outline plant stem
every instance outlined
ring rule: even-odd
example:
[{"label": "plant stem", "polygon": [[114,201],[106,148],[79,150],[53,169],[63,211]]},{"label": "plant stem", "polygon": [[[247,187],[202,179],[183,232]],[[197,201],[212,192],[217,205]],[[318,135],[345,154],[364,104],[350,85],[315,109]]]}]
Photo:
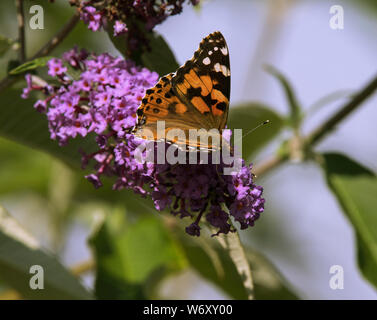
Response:
[{"label": "plant stem", "polygon": [[358,93],[344,106],[336,113],[329,119],[313,131],[306,139],[306,144],[313,146],[321,140],[326,135],[334,129],[337,124],[338,124],[354,111],[366,100],[372,95],[377,88],[377,75],[371,82]]},{"label": "plant stem", "polygon": [[[76,12],[63,28],[56,33],[37,53],[32,56],[29,60],[32,60],[42,56],[48,55],[54,48],[64,40],[77,24],[79,20],[79,14]],[[16,76],[7,76],[0,81],[0,91],[1,91],[11,86],[20,79],[20,75]]]},{"label": "plant stem", "polygon": [[20,45],[19,50],[19,57],[20,63],[22,63],[26,60],[25,47],[25,36],[24,19],[24,15],[23,0],[15,0],[17,12],[18,30],[18,41]]},{"label": "plant stem", "polygon": [[265,161],[259,165],[257,165],[253,168],[252,172],[254,173],[256,177],[258,177],[265,174],[271,170],[277,167],[283,163],[287,160],[288,160],[288,157],[280,156],[276,155]]},{"label": "plant stem", "polygon": [[62,42],[73,29],[79,21],[79,14],[77,11],[71,18],[66,25],[65,25],[36,53],[31,59],[31,60],[49,54],[56,46]]},{"label": "plant stem", "polygon": [[256,49],[252,56],[250,64],[247,71],[247,74],[252,76],[246,80],[243,92],[246,97],[253,97],[256,93],[264,92],[264,85],[261,71],[260,70],[260,65],[264,63],[266,60],[270,60],[276,52],[276,50],[280,36],[283,30],[283,25],[288,15],[289,11],[293,6],[294,2],[293,0],[277,0],[273,1],[266,1],[266,12],[261,32],[257,41]]},{"label": "plant stem", "polygon": [[73,275],[74,274],[75,276],[79,276],[84,274],[90,271],[94,270],[95,266],[95,262],[92,260],[86,260],[88,261],[84,261],[75,265],[70,268]]},{"label": "plant stem", "polygon": [[[366,101],[377,89],[377,75],[367,85],[351,98],[351,100],[347,103],[337,112],[333,116],[318,127],[314,130],[308,136],[303,138],[306,146],[313,147],[318,143],[329,133],[342,121]],[[255,166],[253,173],[258,176],[266,174],[283,163],[287,161],[290,157],[276,155],[271,158],[265,161],[260,165]]]}]

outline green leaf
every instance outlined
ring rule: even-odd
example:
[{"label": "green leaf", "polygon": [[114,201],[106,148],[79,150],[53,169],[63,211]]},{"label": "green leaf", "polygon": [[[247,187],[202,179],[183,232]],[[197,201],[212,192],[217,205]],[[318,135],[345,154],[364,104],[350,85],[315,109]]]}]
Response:
[{"label": "green leaf", "polygon": [[205,236],[202,235],[198,238],[193,238],[183,233],[182,230],[179,229],[181,244],[191,267],[196,271],[205,279],[211,282],[219,288],[221,289],[232,298],[246,300],[248,296],[243,284],[242,278],[238,273],[236,268],[233,262],[225,251],[218,245],[213,245],[209,243],[209,241],[214,242],[214,238],[210,240],[202,238]]},{"label": "green leaf", "polygon": [[[279,114],[265,106],[257,103],[246,103],[236,106],[232,106],[229,111],[228,124],[228,128],[233,129],[242,129],[242,146],[243,158],[249,159],[262,147],[272,140],[281,130],[283,126],[283,119]],[[270,120],[269,124],[261,127],[253,131],[258,125],[262,124],[265,120]]]},{"label": "green leaf", "polygon": [[149,42],[150,49],[149,51],[133,53],[131,56],[127,46],[126,38],[122,35],[118,36],[113,36],[113,27],[111,24],[108,29],[107,33],[111,41],[118,51],[124,56],[129,58],[138,64],[158,73],[161,76],[165,75],[176,70],[179,66],[176,60],[174,55],[169,46],[161,35],[159,35],[154,32],[145,32],[146,37]]},{"label": "green leaf", "polygon": [[135,223],[129,224],[126,220],[125,211],[123,208],[119,208],[108,216],[104,223],[95,235],[91,238],[91,243],[94,248],[97,268],[96,286],[96,292],[97,298],[104,299],[144,299],[149,298],[152,293],[145,288],[146,284],[158,273],[181,269],[185,264],[185,260],[179,248],[165,229],[159,220],[152,216],[141,219]]},{"label": "green leaf", "polygon": [[[2,281],[19,292],[23,298],[30,299],[90,299],[91,295],[69,271],[64,267],[52,256],[41,249],[37,241],[30,235],[7,213],[3,207],[0,207],[0,277]],[[30,273],[30,267],[34,265],[38,265],[42,267],[44,271],[44,289],[31,290],[29,282],[33,274]]]},{"label": "green leaf", "polygon": [[73,167],[80,168],[81,160],[81,154],[78,152],[80,148],[89,153],[94,151],[97,147],[94,138],[90,135],[84,139],[80,138],[76,138],[69,142],[67,146],[60,147],[56,141],[50,139],[48,128],[48,123],[45,115],[37,112],[33,107],[33,103],[32,99],[23,100],[20,96],[22,91],[15,89],[9,89],[0,93],[0,135],[4,137],[23,144],[46,152],[57,157]]},{"label": "green leaf", "polygon": [[[231,232],[227,234],[220,234],[215,238],[226,252],[233,262],[236,267],[238,273],[242,279],[243,285],[247,293],[247,298],[250,300],[254,299],[254,287],[251,266],[246,256],[245,249],[243,245],[240,240],[239,233],[237,232]],[[231,224],[234,229],[233,222]]]},{"label": "green leaf", "polygon": [[299,128],[302,118],[302,110],[292,87],[290,83],[284,75],[274,67],[269,65],[265,65],[265,70],[275,77],[279,81],[283,88],[290,108],[290,123],[292,127],[296,129]]},{"label": "green leaf", "polygon": [[14,75],[15,75],[26,72],[27,71],[33,70],[40,67],[44,67],[50,59],[54,58],[50,56],[46,56],[44,57],[36,58],[36,59],[26,62],[10,71],[9,74]]},{"label": "green leaf", "polygon": [[[190,237],[184,234],[179,230],[179,236],[181,243],[191,267],[198,272],[201,276],[221,289],[233,299],[247,299],[248,295],[243,285],[243,280],[237,271],[235,265],[226,251],[212,238],[205,238],[204,234],[197,238]],[[289,289],[284,280],[273,265],[266,259],[249,248],[246,248],[247,257],[251,266],[254,283],[254,289],[255,299],[297,299],[297,296]]]},{"label": "green leaf", "polygon": [[347,157],[343,155],[335,153],[328,153],[324,155],[324,167],[326,174],[328,185],[335,195],[344,212],[349,219],[355,229],[358,252],[358,263],[361,271],[365,278],[377,287],[377,210],[377,177],[373,172]]},{"label": "green leaf", "polygon": [[0,57],[4,55],[11,47],[13,43],[14,42],[10,39],[1,35],[0,36]]},{"label": "green leaf", "polygon": [[141,57],[142,62],[144,66],[151,70],[157,72],[161,76],[165,75],[178,69],[179,65],[176,60],[174,55],[170,48],[164,39],[161,35],[157,35],[154,33],[149,36],[151,51],[144,52]]}]

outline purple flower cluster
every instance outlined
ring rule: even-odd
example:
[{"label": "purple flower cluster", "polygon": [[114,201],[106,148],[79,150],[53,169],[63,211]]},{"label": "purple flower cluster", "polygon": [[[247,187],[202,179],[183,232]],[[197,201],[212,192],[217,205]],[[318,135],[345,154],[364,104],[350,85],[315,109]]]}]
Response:
[{"label": "purple flower cluster", "polygon": [[[94,132],[98,135],[97,142],[101,149],[105,148],[107,140],[112,137],[122,138],[126,135],[125,128],[131,128],[135,123],[135,116],[136,110],[147,88],[151,87],[158,79],[157,73],[151,72],[145,68],[136,67],[131,61],[126,61],[120,58],[114,58],[108,54],[90,55],[82,50],[73,49],[64,54],[62,59],[52,59],[47,62],[49,76],[57,78],[61,85],[35,89],[42,89],[48,93],[47,98],[36,102],[35,107],[38,111],[45,112],[48,119],[51,138],[58,140],[60,145],[65,145],[69,138],[74,138],[78,135],[85,137],[89,132]],[[76,80],[67,72],[69,67],[80,72],[80,77]],[[33,88],[30,82],[30,76],[27,76],[28,87],[24,91],[23,97]],[[49,103],[50,107],[46,108]]]},{"label": "purple flower cluster", "polygon": [[105,21],[102,13],[92,6],[87,5],[82,8],[82,9],[80,13],[80,18],[88,25],[88,29],[92,30],[93,31],[98,31],[103,25]]},{"label": "purple flower cluster", "polygon": [[211,226],[218,230],[216,234],[223,233],[227,233],[232,230],[229,221],[229,214],[240,223],[241,230],[254,225],[254,222],[264,210],[264,199],[261,197],[263,190],[260,186],[254,185],[252,179],[251,166],[246,166],[242,160],[242,168],[240,172],[229,175],[222,175],[225,164],[191,164],[170,166],[166,165],[158,169],[153,178],[153,191],[151,195],[154,201],[156,209],[162,210],[168,207],[174,215],[178,215],[182,218],[187,216],[191,217],[195,217],[194,222],[185,229],[188,234],[200,236],[200,229],[199,222],[203,215]]},{"label": "purple flower cluster", "polygon": [[69,139],[93,133],[98,147],[94,153],[86,154],[82,151],[82,163],[85,167],[90,161],[94,161],[95,172],[85,177],[97,188],[102,185],[101,179],[103,175],[115,177],[114,189],[130,188],[144,197],[151,197],[157,210],[170,210],[172,214],[193,219],[193,223],[186,228],[187,234],[199,236],[200,232],[199,222],[203,218],[216,230],[215,234],[232,232],[229,220],[231,215],[239,223],[242,229],[252,226],[264,208],[264,200],[261,196],[262,188],[254,184],[250,166],[246,166],[242,159],[242,170],[232,175],[223,175],[225,164],[171,164],[139,163],[136,157],[140,144],[147,144],[144,140],[137,139],[129,132],[136,122],[136,111],[146,90],[156,83],[159,75],[144,68],[136,67],[131,61],[115,58],[107,54],[95,55],[75,48],[64,54],[62,59],[51,59],[48,63],[48,74],[56,79],[60,85],[41,85],[34,84],[30,75],[26,75],[27,85],[22,95],[25,99],[32,90],[41,90],[47,97],[35,103],[35,108],[47,116],[51,138],[57,140],[60,145],[65,145]]},{"label": "purple flower cluster", "polygon": [[[113,24],[113,34],[116,36],[125,34],[129,50],[133,52],[140,49],[144,50],[148,45],[148,41],[145,33],[150,32],[158,24],[162,23],[167,17],[181,13],[185,0],[125,0],[121,1],[115,0],[90,0],[86,1],[74,0],[70,0],[71,4],[77,6],[79,10],[81,19],[87,24],[89,29],[93,31],[98,31],[101,27],[108,28],[109,25]],[[192,5],[197,5],[200,0],[190,0]]]}]

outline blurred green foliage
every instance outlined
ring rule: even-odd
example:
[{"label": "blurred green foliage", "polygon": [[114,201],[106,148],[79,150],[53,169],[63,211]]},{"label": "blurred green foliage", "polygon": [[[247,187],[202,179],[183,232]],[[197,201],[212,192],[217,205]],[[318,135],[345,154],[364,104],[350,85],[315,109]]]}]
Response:
[{"label": "blurred green foliage", "polygon": [[348,218],[354,227],[357,241],[359,267],[365,278],[368,279],[377,289],[377,208],[377,177],[372,171],[364,167],[353,160],[341,154],[332,153],[324,154],[324,167],[329,187],[334,193]]},{"label": "blurred green foliage", "polygon": [[[0,279],[14,288],[26,299],[90,299],[91,295],[79,282],[75,277],[52,256],[39,248],[36,240],[31,236],[6,212],[4,208],[0,207]],[[34,290],[30,287],[29,282],[31,278],[30,268],[35,265],[43,267],[43,290]]]},{"label": "blurred green foliage", "polygon": [[108,216],[100,228],[92,237],[90,242],[94,249],[97,264],[95,285],[97,298],[104,299],[138,299],[153,298],[154,291],[150,285],[150,280],[154,273],[158,271],[170,272],[179,270],[185,267],[186,263],[183,255],[178,245],[171,236],[164,228],[160,221],[152,216],[142,218],[132,224],[127,218],[125,207],[118,207]]}]

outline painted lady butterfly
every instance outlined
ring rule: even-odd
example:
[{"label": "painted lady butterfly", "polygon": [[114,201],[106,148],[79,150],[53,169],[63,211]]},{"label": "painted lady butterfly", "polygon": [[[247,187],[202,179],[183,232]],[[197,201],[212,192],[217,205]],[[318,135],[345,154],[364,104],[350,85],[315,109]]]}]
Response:
[{"label": "painted lady butterfly", "polygon": [[[148,89],[137,111],[137,123],[132,132],[136,137],[155,141],[159,140],[157,132],[157,121],[165,121],[165,141],[176,145],[186,150],[204,150],[209,151],[217,149],[210,141],[204,146],[196,139],[189,139],[189,129],[206,130],[216,129],[221,133],[226,126],[229,106],[230,88],[230,76],[229,51],[223,35],[217,31],[209,35],[201,41],[199,48],[194,54],[195,55],[176,71],[160,78],[157,84],[152,88]],[[180,129],[186,134],[184,139],[177,136],[169,140],[166,133],[172,129]],[[154,134],[150,139],[145,136],[145,128]]]}]

